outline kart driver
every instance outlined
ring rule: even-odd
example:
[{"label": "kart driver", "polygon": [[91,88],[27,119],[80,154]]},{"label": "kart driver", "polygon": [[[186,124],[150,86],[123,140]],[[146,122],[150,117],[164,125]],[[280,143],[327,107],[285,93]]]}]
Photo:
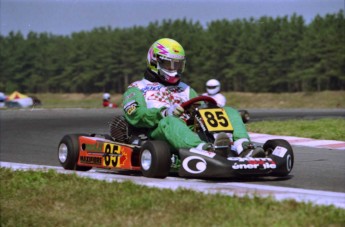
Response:
[{"label": "kart driver", "polygon": [[201,94],[204,96],[208,96],[213,98],[217,103],[219,107],[224,107],[226,103],[226,97],[222,94],[220,93],[221,85],[219,81],[215,79],[211,79],[206,82],[206,91],[208,92]]},{"label": "kart driver", "polygon": [[104,93],[103,96],[103,104],[102,102],[103,107],[116,108],[117,108],[117,105],[115,103],[111,103],[110,100],[111,97],[109,93]]},{"label": "kart driver", "polygon": [[139,128],[148,128],[149,132],[148,136],[152,139],[165,141],[176,150],[183,148],[193,148],[205,150],[212,150],[216,146],[224,146],[229,145],[232,140],[234,143],[232,149],[238,153],[241,157],[261,157],[263,150],[253,149],[250,142],[250,139],[238,111],[230,107],[223,107],[230,118],[234,130],[231,139],[224,133],[220,133],[216,136],[214,144],[206,143],[200,139],[200,137],[188,127],[182,118],[184,111],[181,104],[197,96],[196,91],[183,82],[180,81],[185,67],[186,58],[184,49],[177,41],[167,38],[162,38],[153,43],[149,49],[147,55],[147,67],[142,80],[136,81],[130,84],[123,96],[123,106],[125,114],[125,118],[129,124]]}]

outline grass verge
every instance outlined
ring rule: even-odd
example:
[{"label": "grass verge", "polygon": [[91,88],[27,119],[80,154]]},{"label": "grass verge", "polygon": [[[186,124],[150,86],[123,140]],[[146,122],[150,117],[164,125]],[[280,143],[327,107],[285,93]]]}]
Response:
[{"label": "grass verge", "polygon": [[[225,92],[224,94],[227,98],[227,105],[240,109],[247,108],[315,108],[345,108],[345,91],[325,91],[321,92],[310,92],[288,93],[253,93],[231,92]],[[44,108],[102,108],[102,93],[89,94],[71,93],[43,93],[39,94],[29,94],[34,95],[41,100]],[[117,106],[121,104],[122,94],[111,94],[111,102],[117,103]]]},{"label": "grass verge", "polygon": [[1,215],[1,226],[142,226],[273,226],[342,226],[345,222],[345,210],[329,206],[314,206],[309,203],[299,203],[292,201],[278,202],[271,199],[241,197],[232,197],[220,195],[208,195],[188,190],[180,189],[176,191],[145,187],[129,182],[122,183],[99,181],[91,179],[81,178],[73,174],[69,175],[59,174],[51,170],[47,172],[23,171],[13,171],[0,167],[1,189],[0,197]]},{"label": "grass verge", "polygon": [[334,140],[345,141],[345,136],[344,132],[345,126],[345,118],[339,118],[333,119],[323,118],[325,119],[311,120],[296,120],[274,121],[248,122],[247,127],[248,131],[252,132],[269,134],[276,135],[294,136],[310,138],[317,139]]}]

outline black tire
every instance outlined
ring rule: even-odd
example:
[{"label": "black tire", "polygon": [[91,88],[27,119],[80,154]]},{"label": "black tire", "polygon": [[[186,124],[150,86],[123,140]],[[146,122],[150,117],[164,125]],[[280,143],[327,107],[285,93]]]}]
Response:
[{"label": "black tire", "polygon": [[250,118],[249,112],[246,110],[239,110],[243,123],[245,123],[249,122]]},{"label": "black tire", "polygon": [[170,170],[171,162],[171,154],[169,145],[164,141],[147,141],[142,145],[140,152],[140,163],[141,169],[143,176],[151,178],[164,178],[168,176]]},{"label": "black tire", "polygon": [[[79,147],[80,149],[79,142],[79,137],[82,136],[87,136],[87,134],[68,134],[70,135],[65,135],[61,140],[58,147],[58,159],[60,163],[64,169],[69,170],[87,171],[91,169],[93,167],[83,166],[78,166],[77,163],[79,155]],[[62,154],[67,151],[67,156]]]},{"label": "black tire", "polygon": [[[277,164],[277,168],[272,175],[277,176],[283,177],[289,175],[289,174],[293,168],[294,162],[294,155],[293,150],[289,142],[285,140],[281,139],[272,139],[274,140],[269,140],[263,145],[263,149],[267,152],[268,152],[268,157],[272,158],[276,163]],[[284,156],[282,157],[277,156],[272,154],[272,153],[275,149],[278,146],[288,149],[287,150]]]}]

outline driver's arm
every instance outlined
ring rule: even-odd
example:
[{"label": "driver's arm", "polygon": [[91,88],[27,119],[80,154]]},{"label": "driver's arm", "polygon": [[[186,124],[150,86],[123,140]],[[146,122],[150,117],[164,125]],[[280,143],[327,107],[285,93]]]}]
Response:
[{"label": "driver's arm", "polygon": [[192,88],[190,88],[189,96],[189,100],[190,99],[194,98],[198,96],[197,92]]},{"label": "driver's arm", "polygon": [[162,108],[148,108],[144,97],[142,93],[139,89],[135,87],[131,87],[124,93],[123,98],[123,106],[126,120],[132,125],[136,127],[152,128],[157,126],[159,122],[163,117],[161,113]]}]

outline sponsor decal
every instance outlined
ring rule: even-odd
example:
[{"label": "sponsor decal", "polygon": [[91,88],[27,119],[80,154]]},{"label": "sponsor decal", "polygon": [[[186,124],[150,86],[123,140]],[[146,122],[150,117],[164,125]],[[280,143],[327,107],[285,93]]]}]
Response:
[{"label": "sponsor decal", "polygon": [[138,105],[138,103],[133,100],[133,101],[130,102],[124,106],[124,108],[125,112],[129,115],[133,114],[135,112]]},{"label": "sponsor decal", "polygon": [[100,157],[94,157],[84,156],[80,156],[80,161],[81,163],[90,164],[95,164],[99,165],[102,164],[102,158]]},{"label": "sponsor decal", "polygon": [[264,169],[276,169],[276,163],[270,158],[250,158],[233,157],[229,157],[228,160],[231,161],[235,161],[235,162],[232,166],[233,169],[257,169],[260,167],[262,167]]},{"label": "sponsor decal", "polygon": [[236,164],[232,165],[232,168],[235,169],[257,169],[259,166],[259,164],[242,164],[234,163]]},{"label": "sponsor decal", "polygon": [[203,131],[205,132],[206,130],[206,128],[201,118],[200,118],[196,115],[195,117]]},{"label": "sponsor decal", "polygon": [[[260,164],[242,164],[234,163],[234,165],[232,165],[232,168],[235,169],[257,169],[259,168]],[[260,165],[265,169],[276,169],[276,164],[264,163]]]},{"label": "sponsor decal", "polygon": [[277,146],[272,153],[273,155],[283,158],[285,155],[287,151],[287,149],[285,147]]},{"label": "sponsor decal", "polygon": [[147,95],[145,94],[149,91],[159,91],[162,87],[162,86],[155,83],[154,84],[150,84],[143,88],[141,90],[144,95]]},{"label": "sponsor decal", "polygon": [[210,158],[213,158],[216,154],[216,153],[203,150],[195,149],[196,148],[191,148],[189,151],[193,153],[195,153],[201,155],[206,156]]},{"label": "sponsor decal", "polygon": [[173,47],[172,49],[175,53],[179,53],[179,50],[178,50]]},{"label": "sponsor decal", "polygon": [[94,144],[85,144],[85,149],[83,149],[89,152],[102,152],[103,143],[98,143],[98,142]]},{"label": "sponsor decal", "polygon": [[205,171],[207,167],[207,163],[206,162],[203,158],[196,156],[190,156],[186,158],[185,158],[182,163],[183,168],[188,172],[193,174],[197,174],[201,173]]},{"label": "sponsor decal", "polygon": [[260,158],[244,157],[246,158],[238,157],[228,157],[230,158],[226,158],[231,161],[247,162],[249,161],[254,162],[272,162],[274,161],[270,158]]}]

